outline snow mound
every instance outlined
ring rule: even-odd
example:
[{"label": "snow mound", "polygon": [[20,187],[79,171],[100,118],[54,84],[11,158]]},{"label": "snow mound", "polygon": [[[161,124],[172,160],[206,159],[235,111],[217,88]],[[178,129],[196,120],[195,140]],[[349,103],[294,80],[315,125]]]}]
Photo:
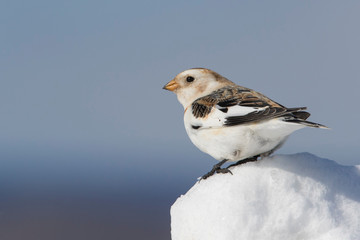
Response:
[{"label": "snow mound", "polygon": [[277,239],[337,240],[360,239],[360,166],[343,166],[329,160],[320,158],[308,153],[300,153],[293,155],[278,155],[255,162],[251,162],[231,169],[233,174],[218,174],[197,183],[184,195],[178,198],[171,208],[171,230],[172,240],[202,240]]}]

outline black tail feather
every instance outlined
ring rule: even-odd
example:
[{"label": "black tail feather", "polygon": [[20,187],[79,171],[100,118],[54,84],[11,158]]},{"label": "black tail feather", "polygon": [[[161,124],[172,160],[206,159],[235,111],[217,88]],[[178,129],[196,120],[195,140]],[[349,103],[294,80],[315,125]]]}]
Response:
[{"label": "black tail feather", "polygon": [[318,128],[323,128],[328,129],[328,127],[324,125],[317,123],[312,122],[300,119],[286,119],[285,117],[284,121],[287,122],[296,123],[304,125],[311,127]]},{"label": "black tail feather", "polygon": [[321,124],[308,121],[305,121],[309,118],[310,114],[310,113],[302,110],[306,110],[306,107],[300,107],[298,108],[289,108],[287,109],[289,113],[285,115],[283,120],[286,122],[298,123],[299,124],[305,125],[310,127],[319,128],[324,128],[329,129],[326,126]]},{"label": "black tail feather", "polygon": [[310,116],[310,113],[304,111],[300,111],[298,112],[294,112],[292,113],[295,117],[300,119],[305,120]]}]

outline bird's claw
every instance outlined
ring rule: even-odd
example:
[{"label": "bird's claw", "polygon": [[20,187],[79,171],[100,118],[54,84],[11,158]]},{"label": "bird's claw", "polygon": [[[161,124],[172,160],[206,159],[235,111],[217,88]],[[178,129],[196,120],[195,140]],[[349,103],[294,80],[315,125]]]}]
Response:
[{"label": "bird's claw", "polygon": [[204,180],[213,175],[216,173],[230,173],[232,176],[233,174],[230,170],[226,168],[214,167],[211,171],[202,176],[199,181]]},{"label": "bird's claw", "polygon": [[231,171],[229,169],[225,168],[220,168],[216,170],[216,173],[231,173],[229,174],[233,175]]}]

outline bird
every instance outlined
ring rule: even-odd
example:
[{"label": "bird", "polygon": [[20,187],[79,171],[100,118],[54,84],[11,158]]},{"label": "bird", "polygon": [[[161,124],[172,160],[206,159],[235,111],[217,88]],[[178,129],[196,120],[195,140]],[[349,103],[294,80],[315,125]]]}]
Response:
[{"label": "bird", "polygon": [[[238,165],[257,160],[268,156],[281,147],[291,133],[304,127],[321,128],[327,129],[326,125],[307,121],[310,114],[305,107],[288,108],[272,100],[261,93],[238,85],[212,70],[205,68],[192,68],[179,73],[175,78],[166,84],[163,89],[171,91],[177,95],[178,100],[184,108],[184,123],[186,131],[192,143],[202,151],[219,161],[210,171],[200,178],[205,179],[217,173],[232,173],[230,168]],[[225,162],[235,162],[225,168],[220,168]]]}]

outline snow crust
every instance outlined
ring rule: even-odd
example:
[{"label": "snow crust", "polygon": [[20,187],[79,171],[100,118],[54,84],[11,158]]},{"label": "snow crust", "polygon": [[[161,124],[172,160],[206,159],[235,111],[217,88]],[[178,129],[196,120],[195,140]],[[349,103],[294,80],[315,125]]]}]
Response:
[{"label": "snow crust", "polygon": [[208,240],[271,239],[342,240],[360,240],[360,166],[342,166],[333,161],[317,157],[308,153],[300,153],[292,155],[278,155],[235,167],[231,169],[233,175],[227,174],[218,174],[197,183],[184,195],[178,198],[171,208],[171,232],[172,240]]}]

